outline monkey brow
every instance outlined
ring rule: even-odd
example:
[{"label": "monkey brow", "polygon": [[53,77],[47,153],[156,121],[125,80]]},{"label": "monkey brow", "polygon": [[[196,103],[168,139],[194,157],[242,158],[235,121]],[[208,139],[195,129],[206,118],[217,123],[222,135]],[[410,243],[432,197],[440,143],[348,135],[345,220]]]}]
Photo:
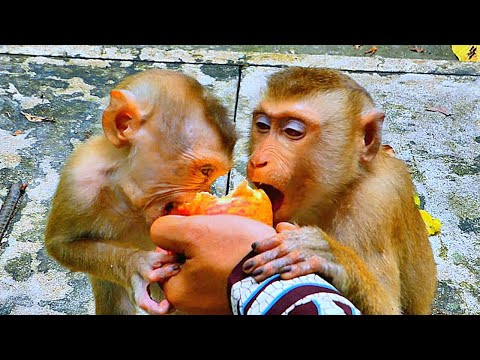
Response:
[{"label": "monkey brow", "polygon": [[311,117],[311,115],[301,112],[293,110],[288,110],[276,113],[274,112],[270,112],[263,109],[255,109],[252,114],[253,118],[259,115],[266,115],[269,119],[278,120],[282,120],[288,118],[293,118],[301,120],[308,121]]}]

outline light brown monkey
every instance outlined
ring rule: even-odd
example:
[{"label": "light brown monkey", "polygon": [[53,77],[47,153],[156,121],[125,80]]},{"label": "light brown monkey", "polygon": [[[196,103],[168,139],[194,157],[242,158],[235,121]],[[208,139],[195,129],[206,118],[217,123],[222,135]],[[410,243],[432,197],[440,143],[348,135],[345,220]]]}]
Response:
[{"label": "light brown monkey", "polygon": [[157,69],[141,72],[126,78],[110,94],[110,103],[103,113],[102,122],[104,134],[93,137],[75,149],[64,168],[52,203],[45,234],[46,247],[50,255],[68,269],[89,273],[94,293],[97,314],[132,314],[136,312],[135,304],[153,315],[167,313],[168,302],[154,302],[149,295],[149,284],[159,282],[178,272],[174,257],[163,252],[155,252],[155,246],[149,239],[149,227],[155,219],[167,213],[174,203],[190,201],[198,191],[208,191],[213,181],[228,171],[231,166],[233,148],[236,140],[234,126],[227,116],[226,109],[193,78],[177,72]]},{"label": "light brown monkey", "polygon": [[260,254],[244,264],[244,270],[260,281],[275,273],[286,279],[314,272],[322,273],[365,314],[430,314],[436,287],[436,268],[425,225],[413,201],[414,187],[406,165],[399,159],[394,158],[379,150],[384,113],[375,108],[372,98],[366,90],[346,75],[334,70],[318,68],[288,68],[271,76],[262,100],[253,115],[251,142],[251,154],[247,172],[250,180],[266,191],[272,201],[275,224],[286,221],[298,224],[298,229],[288,226],[274,237],[257,243],[256,250]]}]

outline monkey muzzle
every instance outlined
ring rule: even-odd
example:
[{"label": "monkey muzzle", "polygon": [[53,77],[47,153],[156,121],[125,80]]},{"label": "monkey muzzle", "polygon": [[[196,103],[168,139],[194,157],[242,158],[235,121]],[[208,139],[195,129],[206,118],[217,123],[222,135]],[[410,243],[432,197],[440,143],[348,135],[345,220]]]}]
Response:
[{"label": "monkey muzzle", "polygon": [[272,211],[275,213],[282,205],[284,201],[285,196],[284,195],[281,191],[271,185],[266,184],[258,182],[254,182],[255,186],[259,189],[262,189],[266,193],[270,200],[272,204]]},{"label": "monkey muzzle", "polygon": [[174,202],[170,202],[164,205],[156,205],[151,207],[145,211],[145,215],[147,224],[150,226],[152,225],[154,221],[160,217],[164,216],[169,215],[173,208],[174,208],[175,204]]}]

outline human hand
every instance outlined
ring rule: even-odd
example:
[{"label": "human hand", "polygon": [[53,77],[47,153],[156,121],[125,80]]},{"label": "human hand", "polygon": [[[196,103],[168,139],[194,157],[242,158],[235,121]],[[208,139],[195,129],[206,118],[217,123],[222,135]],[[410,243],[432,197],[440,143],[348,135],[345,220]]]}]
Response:
[{"label": "human hand", "polygon": [[231,314],[227,292],[227,281],[231,272],[241,259],[251,251],[251,244],[277,234],[273,228],[258,221],[235,215],[207,215],[181,216],[171,215],[159,218],[153,224],[150,230],[151,240],[159,247],[185,256],[185,263],[180,265],[181,271],[176,275],[165,280],[162,285],[166,299],[179,310],[192,314]]}]

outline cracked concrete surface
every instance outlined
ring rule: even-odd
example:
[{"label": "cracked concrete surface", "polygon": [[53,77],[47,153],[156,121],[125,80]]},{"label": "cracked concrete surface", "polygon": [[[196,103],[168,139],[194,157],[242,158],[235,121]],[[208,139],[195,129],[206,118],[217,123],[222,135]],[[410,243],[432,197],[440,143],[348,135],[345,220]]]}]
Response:
[{"label": "cracked concrete surface", "polygon": [[[0,206],[11,184],[21,179],[30,183],[0,245],[0,314],[94,314],[91,290],[85,275],[68,271],[50,259],[44,250],[43,235],[45,220],[63,163],[76,145],[100,130],[100,116],[108,101],[108,91],[127,75],[146,68],[157,67],[179,70],[194,76],[221,98],[234,118],[241,138],[235,149],[235,162],[229,185],[225,176],[217,181],[214,190],[219,194],[236,185],[245,174],[250,113],[259,97],[267,76],[284,66],[327,66],[345,71],[367,89],[386,114],[383,142],[391,145],[410,168],[418,192],[425,200],[425,209],[441,220],[443,225],[441,234],[430,237],[438,268],[439,282],[434,314],[480,314],[480,64],[441,60],[401,59],[374,57],[368,58],[333,55],[289,54],[161,47],[69,46],[0,46]],[[445,107],[451,112],[451,116],[425,110],[429,107]],[[51,121],[29,122],[23,113],[43,117]]]}]

